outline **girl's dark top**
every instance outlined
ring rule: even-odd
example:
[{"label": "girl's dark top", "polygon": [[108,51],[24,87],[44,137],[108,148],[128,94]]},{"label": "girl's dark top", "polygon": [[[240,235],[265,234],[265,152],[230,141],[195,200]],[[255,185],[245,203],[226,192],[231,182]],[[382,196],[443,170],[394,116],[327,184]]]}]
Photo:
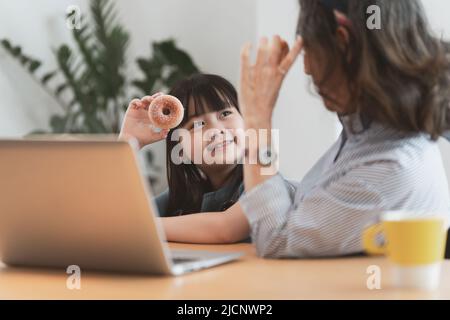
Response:
[{"label": "girl's dark top", "polygon": [[[200,212],[220,212],[225,210],[237,202],[244,191],[244,183],[238,184],[229,184],[215,191],[204,194],[202,200],[201,208]],[[169,199],[169,190],[166,190],[154,199],[161,217],[168,217],[179,216],[183,214],[183,211],[180,209],[169,212],[167,211]],[[251,242],[250,238],[247,239],[242,242]]]}]

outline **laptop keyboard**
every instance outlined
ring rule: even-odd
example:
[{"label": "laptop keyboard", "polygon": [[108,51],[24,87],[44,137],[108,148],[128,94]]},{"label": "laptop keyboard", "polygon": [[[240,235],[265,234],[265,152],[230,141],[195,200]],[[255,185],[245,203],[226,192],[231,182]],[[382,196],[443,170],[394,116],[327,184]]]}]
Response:
[{"label": "laptop keyboard", "polygon": [[172,259],[173,263],[177,264],[180,263],[185,263],[192,262],[200,260],[201,259],[195,258],[187,258],[175,257],[173,258]]}]

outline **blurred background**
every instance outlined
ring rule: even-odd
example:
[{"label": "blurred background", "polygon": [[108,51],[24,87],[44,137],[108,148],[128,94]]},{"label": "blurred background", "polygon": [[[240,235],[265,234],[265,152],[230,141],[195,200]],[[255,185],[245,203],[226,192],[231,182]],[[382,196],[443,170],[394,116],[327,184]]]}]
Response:
[{"label": "blurred background", "polygon": [[[32,133],[117,133],[120,128],[121,114],[131,99],[162,90],[167,90],[174,81],[198,70],[223,76],[237,86],[239,74],[239,55],[242,45],[249,41],[255,43],[259,37],[279,34],[293,43],[299,7],[296,0],[50,0],[0,0],[0,125],[0,138],[20,137]],[[303,65],[299,60],[287,78],[278,101],[274,124],[280,131],[280,156],[282,173],[291,179],[300,180],[312,165],[337,137],[341,129],[336,117],[325,110],[318,96],[310,92],[308,79],[303,73]],[[166,188],[164,141],[145,148],[148,169],[156,194]],[[445,38],[450,37],[450,3],[446,0],[422,0],[434,30]],[[444,162],[450,180],[450,142],[440,141]],[[82,15],[80,29],[76,28],[78,14]]]}]

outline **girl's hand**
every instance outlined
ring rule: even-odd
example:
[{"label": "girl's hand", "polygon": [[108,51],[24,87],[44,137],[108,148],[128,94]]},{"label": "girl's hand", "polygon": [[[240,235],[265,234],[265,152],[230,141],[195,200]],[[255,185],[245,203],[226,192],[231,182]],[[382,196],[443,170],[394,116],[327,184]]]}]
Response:
[{"label": "girl's hand", "polygon": [[244,119],[247,128],[267,128],[271,126],[272,114],[283,81],[286,75],[296,60],[303,48],[303,41],[299,36],[291,50],[287,43],[279,36],[275,36],[270,44],[267,38],[262,38],[258,50],[256,64],[251,65],[249,59],[251,49],[251,45],[247,44],[243,49],[241,55],[241,68],[240,89],[239,96],[241,109]]},{"label": "girl's hand", "polygon": [[139,144],[139,149],[147,145],[161,140],[166,138],[169,130],[162,130],[157,132],[150,120],[148,113],[149,106],[154,99],[163,93],[158,93],[151,96],[147,96],[141,99],[135,99],[131,101],[126,111],[119,137],[119,139],[130,139],[135,138]]},{"label": "girl's hand", "polygon": [[225,244],[234,243],[246,239],[250,234],[250,225],[241,207],[239,201],[223,212],[215,212],[201,213],[171,217],[165,217],[161,218],[166,237],[168,241],[175,242],[205,244]]}]

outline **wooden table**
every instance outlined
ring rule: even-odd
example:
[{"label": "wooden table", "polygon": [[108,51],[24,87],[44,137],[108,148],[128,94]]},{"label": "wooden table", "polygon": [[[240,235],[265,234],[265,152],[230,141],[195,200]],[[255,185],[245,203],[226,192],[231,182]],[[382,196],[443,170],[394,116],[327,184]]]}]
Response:
[{"label": "wooden table", "polygon": [[[81,277],[81,290],[69,290],[66,286],[67,275],[64,270],[14,268],[0,267],[0,299],[450,299],[450,261],[444,261],[441,287],[433,292],[399,289],[390,287],[389,275],[390,267],[386,259],[378,257],[373,258],[361,257],[313,260],[269,260],[257,258],[253,247],[248,244],[210,246],[171,244],[172,248],[224,251],[245,251],[245,256],[239,261],[178,277],[164,277],[99,273],[84,271]],[[382,274],[382,288],[378,290],[368,290],[366,283],[368,277],[367,268],[372,265],[380,266]]]}]

